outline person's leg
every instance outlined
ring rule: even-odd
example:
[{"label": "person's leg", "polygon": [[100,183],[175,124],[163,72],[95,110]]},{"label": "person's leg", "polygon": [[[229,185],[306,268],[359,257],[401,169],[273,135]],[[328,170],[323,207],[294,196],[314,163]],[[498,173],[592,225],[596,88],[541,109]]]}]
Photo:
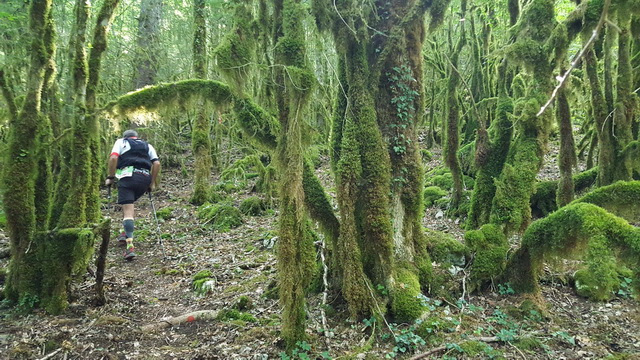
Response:
[{"label": "person's leg", "polygon": [[133,236],[135,226],[134,225],[134,204],[133,203],[129,204],[125,204],[122,206],[123,212],[123,226],[126,237],[127,246],[132,246]]},{"label": "person's leg", "polygon": [[118,203],[122,205],[123,215],[123,227],[126,239],[125,240],[126,247],[124,254],[125,259],[130,260],[135,256],[133,244],[134,220],[134,212],[135,190],[131,186],[131,179],[127,177],[127,179],[119,183],[119,196]]}]

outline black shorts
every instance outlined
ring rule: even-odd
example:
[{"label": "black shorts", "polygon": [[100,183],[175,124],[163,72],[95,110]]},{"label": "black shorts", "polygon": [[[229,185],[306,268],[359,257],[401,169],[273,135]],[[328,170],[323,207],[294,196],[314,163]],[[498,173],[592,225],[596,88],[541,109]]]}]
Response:
[{"label": "black shorts", "polygon": [[136,172],[134,172],[132,176],[123,178],[118,181],[118,204],[132,204],[143,195],[149,188],[151,184],[151,176]]}]

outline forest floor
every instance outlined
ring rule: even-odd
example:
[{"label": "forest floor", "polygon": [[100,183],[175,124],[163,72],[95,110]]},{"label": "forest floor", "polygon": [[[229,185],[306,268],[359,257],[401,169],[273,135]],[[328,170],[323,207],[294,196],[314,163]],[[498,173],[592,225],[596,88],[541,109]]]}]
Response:
[{"label": "forest floor", "polygon": [[[160,221],[158,234],[148,198],[144,197],[137,204],[137,234],[135,243],[138,256],[134,261],[124,261],[115,240],[110,244],[105,281],[107,304],[100,307],[93,306],[95,278],[85,275],[73,284],[73,298],[67,311],[62,315],[50,316],[38,311],[26,316],[16,314],[14,309],[0,308],[0,359],[284,359],[280,336],[281,307],[272,291],[276,278],[275,252],[273,246],[277,215],[273,210],[261,216],[245,216],[242,226],[226,232],[216,232],[196,216],[197,208],[189,203],[190,181],[182,176],[179,169],[169,168],[163,170],[163,186],[153,197],[157,211],[170,208],[170,215]],[[514,359],[640,359],[640,309],[638,301],[623,294],[606,303],[597,303],[578,297],[560,273],[548,268],[542,287],[543,310],[539,311],[522,308],[523,298],[509,294],[509,288],[501,285],[483,292],[464,295],[464,301],[455,303],[432,298],[430,317],[432,333],[419,337],[411,324],[373,324],[369,321],[348,321],[344,306],[334,294],[329,294],[327,306],[322,306],[322,292],[308,297],[308,342],[300,344],[298,353],[290,359],[359,359],[408,358],[431,351],[430,359],[502,358]],[[461,240],[460,222],[441,216],[439,209],[428,208],[423,222],[428,228],[447,232]],[[201,310],[216,311],[218,317],[192,321],[144,332],[142,326],[158,323],[168,325],[167,319]],[[193,290],[193,277],[202,270],[211,270],[208,292],[202,296]],[[111,212],[113,233],[119,232],[121,214],[115,210]],[[0,254],[8,248],[7,235],[0,230]],[[322,165],[318,175],[329,182],[328,166]],[[246,190],[233,194],[236,203],[250,195]],[[157,241],[162,236],[166,257]],[[322,325],[322,308],[326,316],[327,326]],[[6,257],[0,260],[0,267],[6,266]],[[402,345],[411,354],[402,354]]]}]

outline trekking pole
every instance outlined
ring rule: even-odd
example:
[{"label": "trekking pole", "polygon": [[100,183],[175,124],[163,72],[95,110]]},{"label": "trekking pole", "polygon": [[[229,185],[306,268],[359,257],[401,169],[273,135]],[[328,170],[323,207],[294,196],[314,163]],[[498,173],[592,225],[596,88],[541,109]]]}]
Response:
[{"label": "trekking pole", "polygon": [[107,187],[108,208],[108,217],[111,218],[112,207],[111,198],[111,185],[110,183]]},{"label": "trekking pole", "polygon": [[156,211],[152,198],[151,190],[147,193],[149,194],[149,198],[156,224],[157,228],[157,240],[159,243],[161,247],[163,255],[163,258],[166,258],[166,255],[161,235],[160,234],[160,229]]}]

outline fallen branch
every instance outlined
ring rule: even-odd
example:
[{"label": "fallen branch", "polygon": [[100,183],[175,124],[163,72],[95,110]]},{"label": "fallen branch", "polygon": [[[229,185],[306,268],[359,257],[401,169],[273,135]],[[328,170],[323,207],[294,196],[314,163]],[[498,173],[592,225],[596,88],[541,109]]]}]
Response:
[{"label": "fallen branch", "polygon": [[590,47],[595,41],[598,37],[600,28],[606,23],[610,23],[607,19],[608,10],[611,2],[610,0],[606,0],[599,21],[595,27],[590,38],[571,63],[571,65],[567,71],[563,75],[558,78],[559,83],[553,91],[551,96],[545,104],[540,109],[536,116],[539,116],[543,114],[545,110],[549,107],[557,95],[558,90],[562,87],[568,78],[573,69],[579,64],[579,61]]},{"label": "fallen branch", "polygon": [[[418,360],[423,359],[431,355],[447,350],[449,348],[445,345],[438,347],[430,350],[424,353],[419,354],[414,356],[415,357],[410,358],[410,360]],[[475,337],[473,338],[466,339],[469,341],[477,341],[489,343],[493,342],[497,342],[502,341],[496,337]]]},{"label": "fallen branch", "polygon": [[184,323],[188,323],[201,320],[206,320],[215,318],[218,314],[218,310],[202,310],[189,313],[175,317],[167,319],[154,323],[142,326],[141,329],[142,332],[152,332],[160,330],[166,328],[179,325]]}]

